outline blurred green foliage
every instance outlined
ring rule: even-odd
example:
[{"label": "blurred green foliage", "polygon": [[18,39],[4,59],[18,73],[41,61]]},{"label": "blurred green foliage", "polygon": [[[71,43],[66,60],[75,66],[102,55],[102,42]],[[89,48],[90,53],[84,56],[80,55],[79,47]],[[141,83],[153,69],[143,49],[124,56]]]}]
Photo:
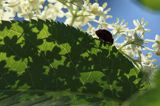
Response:
[{"label": "blurred green foliage", "polygon": [[152,81],[151,86],[152,84],[151,88],[144,92],[139,93],[131,98],[131,99],[124,104],[124,106],[160,106],[160,70],[158,70],[154,75]]},{"label": "blurred green foliage", "polygon": [[152,10],[156,11],[160,11],[160,0],[136,0],[139,2],[143,5]]},{"label": "blurred green foliage", "polygon": [[8,22],[3,20],[0,26],[0,92],[0,106],[46,106],[71,106],[83,104],[81,105],[86,106],[115,106],[124,101],[144,87],[143,73],[135,68],[131,61],[130,61],[119,51],[115,47],[97,39],[92,38],[91,36],[73,27],[64,25],[63,23],[58,23],[53,21],[45,20],[47,21],[40,20],[36,21],[34,20],[29,21],[25,21],[21,22],[15,21]]}]

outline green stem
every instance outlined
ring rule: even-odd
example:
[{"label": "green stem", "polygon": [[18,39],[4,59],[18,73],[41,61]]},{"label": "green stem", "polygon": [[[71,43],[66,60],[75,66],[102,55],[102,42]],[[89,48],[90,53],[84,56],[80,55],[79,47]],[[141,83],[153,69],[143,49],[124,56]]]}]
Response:
[{"label": "green stem", "polygon": [[147,39],[146,39],[144,40],[147,42],[153,42],[154,44],[155,40]]},{"label": "green stem", "polygon": [[72,14],[72,16],[73,16],[70,24],[69,25],[73,26],[74,23],[77,17],[78,8],[75,13]]},{"label": "green stem", "polygon": [[124,44],[118,49],[121,50],[122,50],[122,48],[132,43],[128,42]]},{"label": "green stem", "polygon": [[154,52],[154,50],[148,47],[144,47],[144,49],[149,51]]}]

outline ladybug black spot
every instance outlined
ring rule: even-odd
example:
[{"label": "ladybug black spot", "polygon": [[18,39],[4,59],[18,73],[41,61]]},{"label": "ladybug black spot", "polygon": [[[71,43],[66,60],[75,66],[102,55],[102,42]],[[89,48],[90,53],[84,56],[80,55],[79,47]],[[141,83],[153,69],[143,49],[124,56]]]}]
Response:
[{"label": "ladybug black spot", "polygon": [[103,40],[103,41],[108,43],[113,44],[114,40],[112,35],[111,32],[108,31],[104,29],[100,29],[95,32],[96,34],[99,38],[99,39]]}]

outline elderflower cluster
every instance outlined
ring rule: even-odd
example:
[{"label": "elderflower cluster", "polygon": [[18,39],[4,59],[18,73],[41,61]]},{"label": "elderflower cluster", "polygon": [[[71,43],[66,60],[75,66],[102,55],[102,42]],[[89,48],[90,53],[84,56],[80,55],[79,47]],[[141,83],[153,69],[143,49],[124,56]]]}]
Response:
[{"label": "elderflower cluster", "polygon": [[[150,73],[155,67],[154,63],[156,60],[152,58],[151,52],[160,55],[160,35],[156,35],[155,40],[153,40],[145,39],[145,33],[150,31],[150,30],[146,28],[147,23],[143,19],[139,20],[133,20],[133,25],[134,23],[135,28],[131,29],[128,28],[128,24],[123,20],[121,22],[118,18],[116,22],[110,24],[105,21],[113,16],[107,14],[111,10],[107,6],[106,2],[101,5],[100,6],[97,2],[91,3],[90,4],[90,0],[0,0],[0,20],[5,20],[9,21],[15,19],[15,17],[21,18],[21,16],[25,20],[36,19],[34,20],[40,19],[44,20],[51,19],[56,21],[58,18],[62,18],[64,21],[64,23],[81,29],[83,30],[85,26],[87,32],[94,37],[96,37],[95,32],[96,30],[101,28],[106,29],[111,31],[115,40],[114,45],[125,54],[130,58],[133,60],[137,67],[141,69]],[[154,43],[153,48],[149,48],[144,45],[150,42]],[[117,42],[122,38],[125,40],[121,43]],[[146,55],[142,52],[146,50],[149,51]],[[91,24],[96,23],[97,26]]]},{"label": "elderflower cluster", "polygon": [[156,35],[155,39],[155,43],[151,46],[155,49],[155,53],[158,55],[160,55],[160,35]]},{"label": "elderflower cluster", "polygon": [[[153,63],[156,62],[156,61],[157,60],[152,58],[152,53],[155,52],[158,56],[158,54],[160,50],[160,36],[157,35],[155,40],[145,39],[145,33],[150,31],[150,30],[146,28],[147,24],[144,20],[143,18],[140,20],[133,20],[133,25],[134,23],[135,28],[131,29],[128,28],[127,23],[125,23],[122,19],[121,23],[118,19],[116,23],[111,24],[110,30],[111,29],[115,39],[117,42],[115,42],[116,47],[120,50],[124,52],[127,56],[133,60],[135,65],[143,71],[149,74],[150,75],[156,67],[157,66]],[[155,50],[146,46],[145,45],[151,42],[155,44],[152,45],[156,48]],[[120,38],[122,38],[124,39],[122,43],[117,43]],[[147,54],[144,54],[144,51],[147,51]],[[159,50],[158,48],[159,46]]]},{"label": "elderflower cluster", "polygon": [[4,20],[9,21],[7,20],[12,20],[16,17],[15,16],[19,17],[23,17],[24,18],[27,20],[37,18],[37,17],[41,12],[42,7],[43,9],[43,5],[45,1],[46,0],[1,0],[1,4],[0,9],[1,13],[0,16],[0,20]]},{"label": "elderflower cluster", "polygon": [[[111,16],[107,14],[110,9],[111,8],[106,9],[107,5],[107,3],[104,3],[103,6],[101,6],[97,3],[90,3],[89,0],[1,0],[0,3],[0,20],[11,20],[15,19],[15,16],[21,18],[21,17],[25,19],[25,20],[36,19],[40,19],[44,20],[49,19],[55,20],[58,18],[65,18],[65,19],[64,23],[73,26],[81,28],[81,27],[86,26],[84,25],[90,26],[90,21],[95,22],[99,24],[103,24],[103,26],[107,26],[106,22],[106,19],[110,18]],[[98,20],[97,17],[100,17]]]}]

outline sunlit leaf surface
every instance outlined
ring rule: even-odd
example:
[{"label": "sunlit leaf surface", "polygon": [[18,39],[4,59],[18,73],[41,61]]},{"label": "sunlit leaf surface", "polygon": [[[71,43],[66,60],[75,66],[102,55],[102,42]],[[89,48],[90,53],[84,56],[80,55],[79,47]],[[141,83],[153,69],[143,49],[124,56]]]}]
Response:
[{"label": "sunlit leaf surface", "polygon": [[134,68],[133,64],[126,58],[113,46],[107,44],[97,39],[92,38],[88,34],[69,26],[65,26],[64,24],[51,21],[44,21],[40,20],[36,21],[32,20],[31,22],[26,21],[22,22],[15,21],[9,22],[3,21],[0,27],[0,97],[0,106],[66,106],[74,105],[91,106],[106,106],[104,105],[113,106],[118,105],[118,103],[127,99],[133,94],[143,87],[142,80],[143,74]]}]

